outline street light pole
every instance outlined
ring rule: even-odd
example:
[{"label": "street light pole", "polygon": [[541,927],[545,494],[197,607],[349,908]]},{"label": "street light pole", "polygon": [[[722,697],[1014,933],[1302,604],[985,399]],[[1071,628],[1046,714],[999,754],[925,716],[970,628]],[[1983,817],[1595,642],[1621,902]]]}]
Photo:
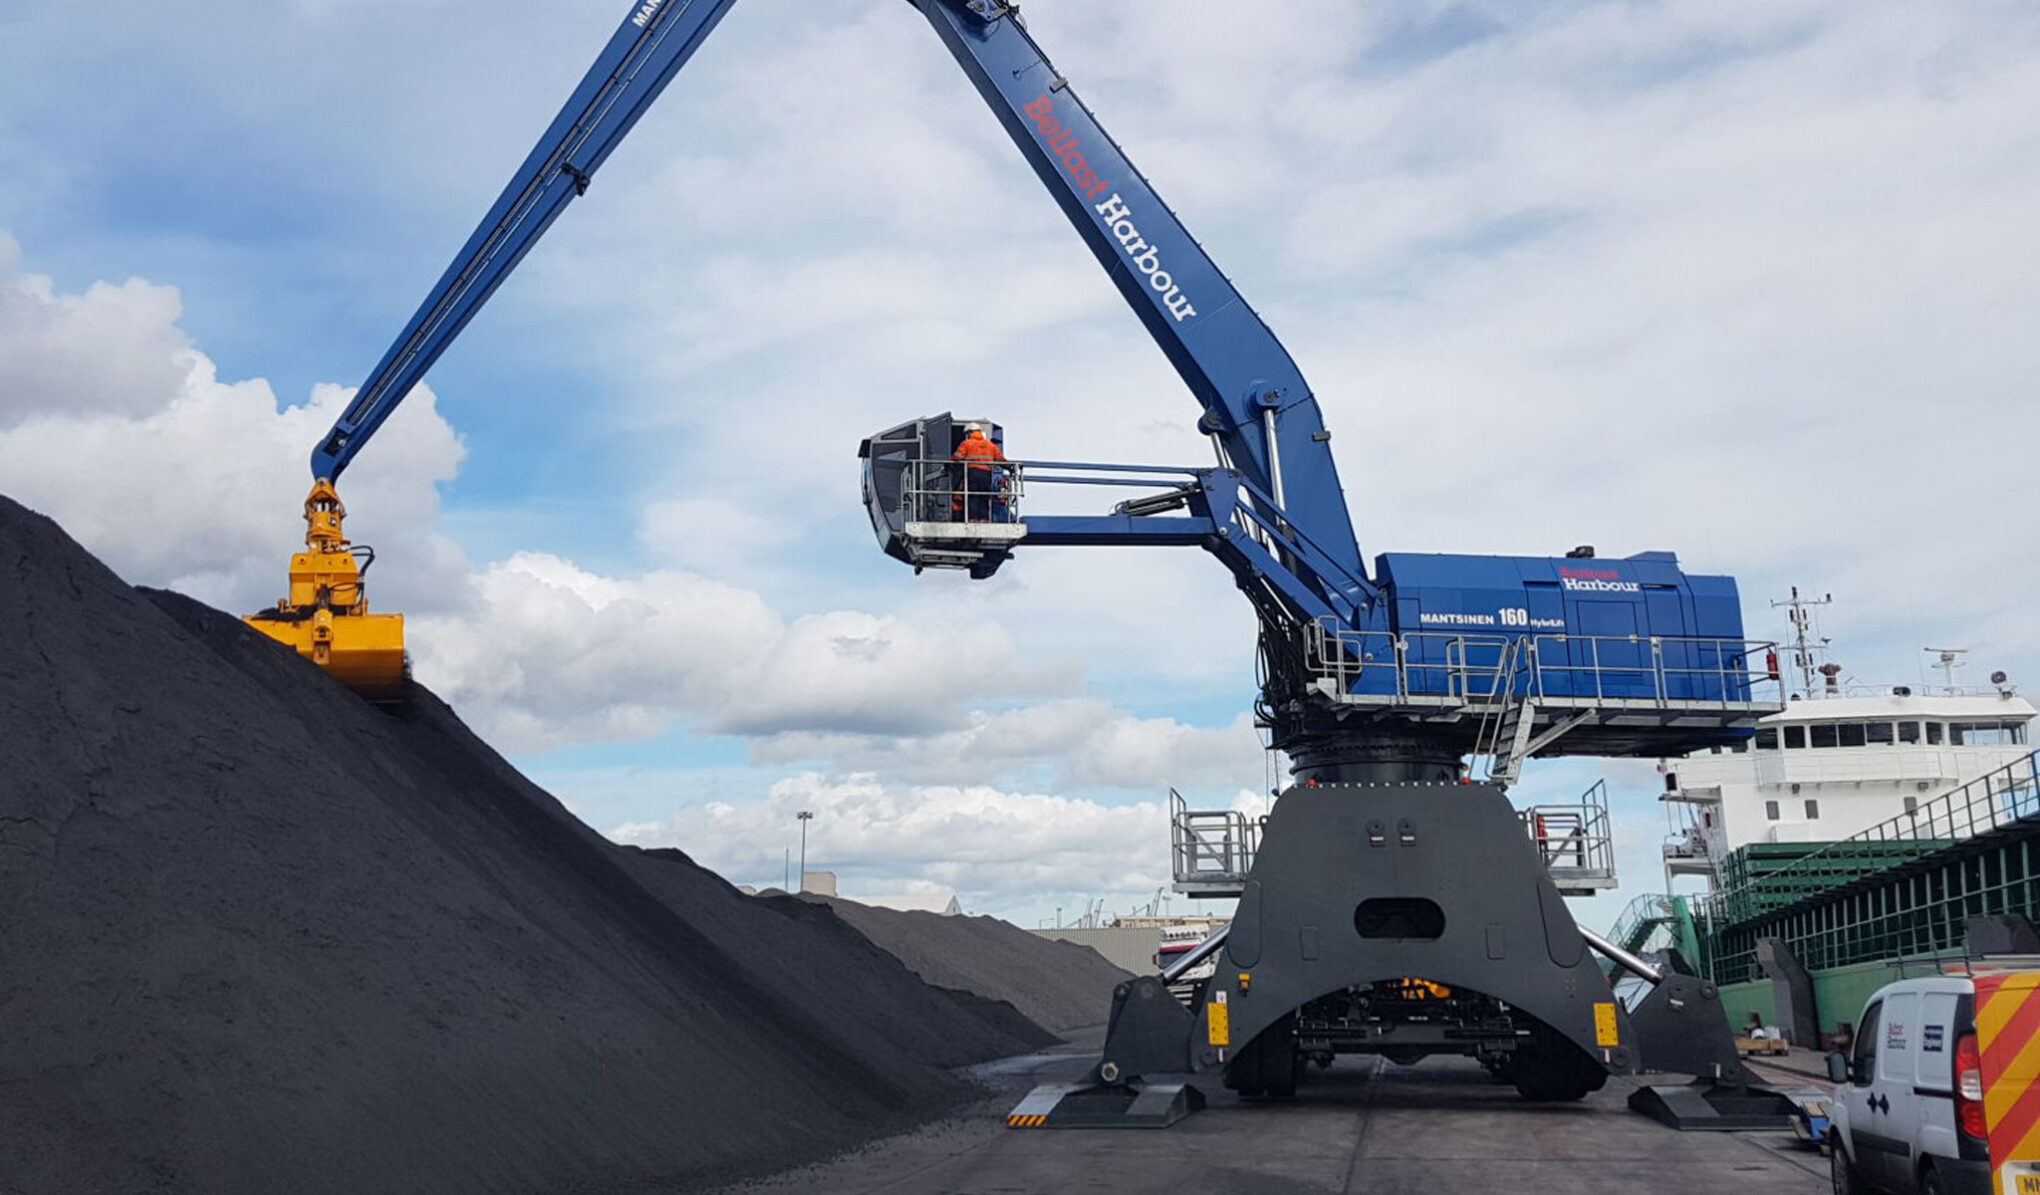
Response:
[{"label": "street light pole", "polygon": [[800,823],[801,831],[800,864],[800,879],[797,893],[805,893],[806,875],[805,855],[806,851],[807,824],[814,818],[813,812],[804,810],[797,813],[797,817]]}]

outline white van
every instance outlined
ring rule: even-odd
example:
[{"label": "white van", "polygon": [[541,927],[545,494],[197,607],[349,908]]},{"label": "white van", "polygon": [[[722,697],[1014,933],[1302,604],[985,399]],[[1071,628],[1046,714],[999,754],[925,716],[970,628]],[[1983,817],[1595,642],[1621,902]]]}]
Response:
[{"label": "white van", "polygon": [[1983,1076],[1976,1034],[1976,979],[1968,976],[1937,976],[1893,982],[1872,995],[1859,1017],[1852,1050],[1828,1055],[1829,1076],[1839,1084],[1829,1107],[1831,1162],[1835,1195],[1874,1190],[1960,1195],[1991,1192],[1992,1174],[1985,1121]]}]

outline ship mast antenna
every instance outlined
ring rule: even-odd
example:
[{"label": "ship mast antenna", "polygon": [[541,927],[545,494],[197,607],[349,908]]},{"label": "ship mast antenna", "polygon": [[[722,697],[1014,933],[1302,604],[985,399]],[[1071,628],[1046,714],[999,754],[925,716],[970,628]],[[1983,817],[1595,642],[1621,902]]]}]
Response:
[{"label": "ship mast antenna", "polygon": [[1940,668],[1944,675],[1944,689],[1947,696],[1959,695],[1959,687],[1956,683],[1955,671],[1968,663],[1963,658],[1969,650],[1965,648],[1937,648],[1929,647],[1922,650],[1939,657],[1934,667]]},{"label": "ship mast antenna", "polygon": [[1816,635],[1813,608],[1832,604],[1831,593],[1817,599],[1803,598],[1795,585],[1788,601],[1771,601],[1772,608],[1789,608],[1788,617],[1793,629],[1792,650],[1793,664],[1802,678],[1802,693],[1810,700],[1819,694],[1815,681],[1818,655],[1825,653],[1830,640],[1826,637]]}]

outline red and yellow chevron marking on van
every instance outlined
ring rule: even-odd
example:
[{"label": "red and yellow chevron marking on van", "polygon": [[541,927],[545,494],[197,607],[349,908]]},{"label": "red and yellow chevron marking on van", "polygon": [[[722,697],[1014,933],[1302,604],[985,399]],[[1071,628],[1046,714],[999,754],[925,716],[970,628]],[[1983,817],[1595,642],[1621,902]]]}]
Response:
[{"label": "red and yellow chevron marking on van", "polygon": [[2040,1195],[2040,1082],[2040,979],[2040,971],[1977,976],[1974,981],[1976,997],[1975,1026],[1979,1053],[1993,1190],[2001,1195]]}]

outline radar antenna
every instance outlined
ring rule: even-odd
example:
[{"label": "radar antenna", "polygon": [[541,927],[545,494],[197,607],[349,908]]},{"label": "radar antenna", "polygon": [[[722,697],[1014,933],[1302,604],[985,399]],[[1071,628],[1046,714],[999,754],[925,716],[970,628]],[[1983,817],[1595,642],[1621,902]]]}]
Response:
[{"label": "radar antenna", "polygon": [[1969,651],[1965,648],[1939,648],[1929,647],[1922,650],[1939,657],[1933,666],[1942,669],[1944,676],[1944,690],[1946,695],[1959,695],[1961,689],[1956,683],[1955,673],[1957,669],[1966,666],[1967,661],[1963,658]]}]

